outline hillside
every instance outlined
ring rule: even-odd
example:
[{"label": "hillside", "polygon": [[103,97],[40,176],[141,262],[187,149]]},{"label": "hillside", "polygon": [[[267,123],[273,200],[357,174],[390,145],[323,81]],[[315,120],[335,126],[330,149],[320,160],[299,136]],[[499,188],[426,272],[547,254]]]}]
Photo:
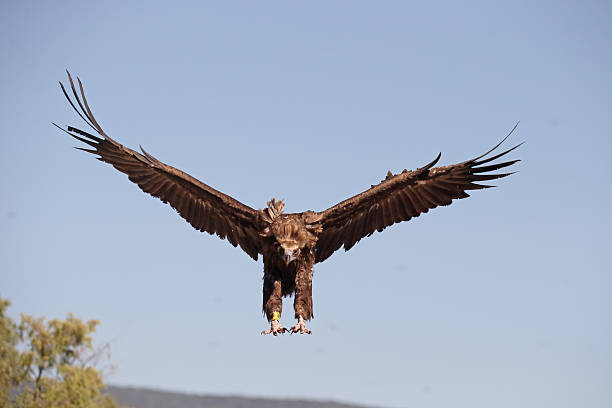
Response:
[{"label": "hillside", "polygon": [[368,408],[364,406],[327,401],[292,400],[286,399],[274,399],[228,396],[218,396],[187,394],[139,388],[108,386],[108,392],[122,404],[137,408]]}]

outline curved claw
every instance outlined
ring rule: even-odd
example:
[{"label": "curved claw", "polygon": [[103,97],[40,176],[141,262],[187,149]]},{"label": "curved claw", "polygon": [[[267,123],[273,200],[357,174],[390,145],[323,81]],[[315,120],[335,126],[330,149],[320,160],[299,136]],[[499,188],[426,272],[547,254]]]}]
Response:
[{"label": "curved claw", "polygon": [[298,332],[301,334],[311,334],[313,333],[309,330],[305,328],[299,328],[295,326],[292,329],[291,334],[298,333]]}]

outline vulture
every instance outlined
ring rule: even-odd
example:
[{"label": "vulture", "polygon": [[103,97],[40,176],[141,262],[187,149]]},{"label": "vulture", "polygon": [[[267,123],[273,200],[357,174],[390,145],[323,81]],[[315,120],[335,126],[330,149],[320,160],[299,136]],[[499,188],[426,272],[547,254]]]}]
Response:
[{"label": "vulture", "polygon": [[[424,166],[411,171],[405,169],[398,174],[388,173],[380,183],[321,212],[284,213],[284,201],[272,198],[264,209],[254,209],[223,193],[186,173],[159,160],[140,147],[140,152],[127,148],[106,134],[92,113],[84,93],[81,81],[77,77],[78,93],[71,75],[67,72],[73,99],[60,80],[61,90],[74,110],[93,131],[92,133],[72,126],[62,127],[54,125],[90,148],[76,148],[96,155],[98,160],[109,164],[124,174],[143,191],[170,205],[183,218],[197,230],[225,239],[235,247],[239,247],[253,259],[263,256],[263,310],[271,327],[261,334],[312,333],[305,325],[313,316],[312,283],[314,264],[324,261],[343,246],[346,252],[363,238],[397,223],[410,220],[436,207],[450,205],[453,200],[469,197],[468,191],[493,187],[479,182],[505,177],[514,173],[500,173],[495,171],[512,165],[520,160],[496,161],[517,148],[520,144],[499,153],[492,154],[516,129],[518,122],[504,139],[484,154],[456,164],[435,167],[442,154]],[[282,298],[293,295],[295,325],[288,330],[281,325]]]}]

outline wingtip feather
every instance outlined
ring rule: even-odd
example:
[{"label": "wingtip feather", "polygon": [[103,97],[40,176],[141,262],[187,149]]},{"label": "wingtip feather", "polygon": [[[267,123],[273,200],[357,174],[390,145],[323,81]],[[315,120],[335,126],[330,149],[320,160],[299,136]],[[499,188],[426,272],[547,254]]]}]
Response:
[{"label": "wingtip feather", "polygon": [[99,154],[97,150],[84,148],[79,147],[75,146],[72,148],[79,150],[90,153],[95,154]]},{"label": "wingtip feather", "polygon": [[516,129],[521,121],[517,121],[517,122],[507,135],[498,143],[492,148],[485,153],[473,159],[472,160],[472,161],[476,161],[486,156],[490,153],[497,149],[499,146],[503,144]]}]

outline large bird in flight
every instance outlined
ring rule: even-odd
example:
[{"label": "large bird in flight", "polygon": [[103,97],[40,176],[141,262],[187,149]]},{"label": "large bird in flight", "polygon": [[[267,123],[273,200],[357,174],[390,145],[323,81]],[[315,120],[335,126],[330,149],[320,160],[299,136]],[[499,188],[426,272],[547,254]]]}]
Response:
[{"label": "large bird in flight", "polygon": [[[393,224],[409,220],[436,207],[449,205],[453,200],[470,197],[467,191],[490,187],[479,182],[505,177],[513,173],[490,173],[515,164],[518,160],[491,163],[517,148],[520,144],[500,153],[491,155],[515,129],[516,125],[504,139],[485,154],[457,164],[434,167],[440,158],[440,154],[431,162],[413,171],[404,170],[398,174],[388,173],[382,182],[321,212],[284,213],[284,201],[272,198],[264,209],[256,210],[177,169],[164,163],[142,149],[138,152],[125,147],[106,134],[93,115],[86,99],[81,81],[77,78],[79,93],[69,72],[68,77],[74,101],[60,81],[60,87],[72,107],[95,134],[70,126],[65,129],[54,124],[69,135],[91,147],[78,149],[97,155],[99,160],[108,163],[127,176],[145,192],[169,204],[195,229],[213,234],[240,248],[255,260],[262,254],[264,266],[263,287],[263,308],[271,327],[261,333],[275,335],[287,332],[311,334],[305,323],[313,317],[312,282],[314,264],[325,260],[343,246],[346,252],[362,239]],[[297,323],[289,330],[282,327],[279,321],[282,311],[282,298],[294,294],[294,310]]]}]

